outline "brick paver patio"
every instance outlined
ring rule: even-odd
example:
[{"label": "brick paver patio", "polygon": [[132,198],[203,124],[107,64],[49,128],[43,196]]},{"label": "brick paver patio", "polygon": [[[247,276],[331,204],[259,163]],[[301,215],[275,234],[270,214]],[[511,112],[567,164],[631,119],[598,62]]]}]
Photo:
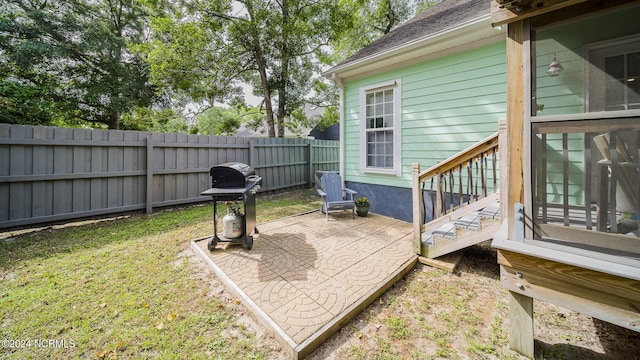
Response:
[{"label": "brick paver patio", "polygon": [[374,214],[352,220],[350,212],[331,213],[328,223],[320,211],[278,220],[258,225],[259,235],[255,237],[253,249],[249,252],[241,246],[222,243],[212,252],[207,251],[207,239],[194,240],[191,245],[207,262],[230,290],[238,296],[254,315],[291,353],[293,358],[305,357],[349,320],[354,317],[414,266],[417,257],[412,250],[412,224]]}]

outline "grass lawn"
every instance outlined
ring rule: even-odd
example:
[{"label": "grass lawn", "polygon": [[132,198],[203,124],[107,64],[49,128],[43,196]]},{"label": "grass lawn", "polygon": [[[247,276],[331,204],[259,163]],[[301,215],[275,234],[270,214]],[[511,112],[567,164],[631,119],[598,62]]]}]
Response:
[{"label": "grass lawn", "polygon": [[[249,318],[246,310],[189,249],[189,240],[212,234],[212,205],[207,205],[168,210],[151,215],[135,215],[107,221],[92,221],[34,230],[0,233],[0,358],[23,359],[146,359],[284,359],[286,355],[274,338]],[[462,250],[462,260],[455,274],[419,265],[309,356],[309,360],[346,359],[524,359],[508,348],[508,309],[505,290],[501,288],[495,250],[485,243]],[[640,358],[640,333],[611,325],[547,303],[535,301],[536,359],[603,359]],[[283,194],[258,197],[258,223],[320,208],[321,202],[310,189]]]},{"label": "grass lawn", "polygon": [[[185,253],[189,246],[189,240],[212,234],[212,206],[208,204],[179,210],[169,210],[150,215],[135,215],[117,219],[13,233],[0,233],[0,340],[4,340],[0,356],[21,359],[66,358],[247,358],[266,359],[280,356],[280,349],[274,341],[258,341],[254,330],[246,327],[238,318],[238,313],[243,311],[238,301],[230,300],[216,294]],[[257,201],[258,223],[319,208],[321,203],[309,189],[285,194],[259,197]]]}]

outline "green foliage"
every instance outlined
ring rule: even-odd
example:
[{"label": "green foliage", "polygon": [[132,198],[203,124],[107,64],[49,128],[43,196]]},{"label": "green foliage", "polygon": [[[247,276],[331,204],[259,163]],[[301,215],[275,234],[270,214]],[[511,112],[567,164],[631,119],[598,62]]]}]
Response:
[{"label": "green foliage", "polygon": [[285,119],[293,119],[293,128],[299,128],[307,121],[300,116],[300,111],[312,91],[313,78],[320,72],[320,59],[326,58],[325,47],[338,33],[344,31],[345,8],[338,2],[327,0],[312,2],[293,0],[279,3],[252,0],[243,2],[221,1],[190,2],[183,10],[173,12],[171,16],[152,19],[153,41],[136,48],[137,53],[142,54],[151,65],[151,81],[164,89],[170,89],[195,102],[231,102],[242,95],[240,84],[247,83],[253,87],[255,94],[262,97],[269,136],[284,136]]},{"label": "green foliage", "polygon": [[343,0],[344,6],[348,8],[348,17],[344,20],[345,24],[344,31],[336,38],[332,40],[333,55],[327,60],[330,62],[339,62],[349,57],[376,39],[387,33],[409,17],[409,2],[402,0]]},{"label": "green foliage", "polygon": [[54,104],[48,100],[42,90],[34,86],[24,85],[14,81],[0,80],[0,122],[14,124],[28,124],[32,125],[47,124],[51,122]]},{"label": "green foliage", "polygon": [[440,2],[442,0],[418,0],[410,2],[405,0],[342,0],[343,5],[351,10],[347,12],[348,18],[344,20],[345,25],[344,30],[340,35],[332,40],[333,53],[330,62],[338,62],[347,58],[404,22],[414,15]]},{"label": "green foliage", "polygon": [[233,77],[235,73],[234,69],[227,67],[229,63],[220,58],[215,50],[219,27],[215,25],[209,26],[200,22],[189,20],[182,21],[168,17],[152,18],[150,23],[154,36],[152,41],[132,47],[134,51],[142,56],[151,64],[150,81],[162,89],[172,91],[174,96],[185,98],[189,101],[198,102],[207,101],[211,102],[224,100],[231,94],[239,94],[239,89]]},{"label": "green foliage", "polygon": [[425,10],[440,3],[443,0],[422,0],[416,2],[416,14],[420,13]]},{"label": "green foliage", "polygon": [[[74,1],[48,0],[6,0],[0,11],[0,121],[12,123],[133,129],[140,130],[234,134],[241,122],[256,130],[265,124],[269,136],[284,136],[285,128],[300,135],[305,128],[317,127],[324,129],[338,122],[338,88],[320,76],[321,66],[331,64],[353,53],[407,19],[415,10],[424,8],[437,0],[420,0],[412,2],[401,0],[321,0],[317,1],[291,0],[281,2],[218,0],[213,1],[123,0]],[[196,105],[208,107],[220,104],[244,104],[242,87],[248,83],[263,101],[259,109],[231,115],[204,115],[203,124],[188,126],[181,109]],[[309,115],[308,109],[324,109],[321,114]]]},{"label": "green foliage", "polygon": [[[36,117],[34,121],[45,124],[50,121],[54,112],[67,121],[106,124],[111,128],[118,128],[120,116],[138,106],[149,106],[155,93],[148,83],[147,65],[137,56],[128,51],[127,45],[143,41],[146,10],[137,0],[118,0],[91,2],[81,1],[10,0],[5,3],[0,14],[0,59],[1,67],[0,80],[4,83],[13,82],[23,89],[31,91],[48,101],[34,100],[22,107],[13,107],[11,116],[15,119]],[[7,102],[15,104],[23,100],[25,93],[21,91],[2,95]]]},{"label": "green foliage", "polygon": [[121,128],[127,130],[149,131],[158,132],[185,133],[190,131],[186,120],[183,115],[173,109],[167,108],[162,108],[156,109],[145,107],[140,107],[122,116],[121,124]]},{"label": "green foliage", "polygon": [[218,135],[231,136],[235,135],[241,124],[242,110],[238,108],[234,109],[227,109],[214,107],[197,116],[197,121],[198,133],[206,135]]},{"label": "green foliage", "polygon": [[322,113],[311,116],[308,122],[308,127],[312,128],[316,127],[320,130],[324,130],[331,126],[339,123],[339,113],[338,109],[339,97],[339,90],[335,83],[318,79],[314,79],[312,86],[312,91],[313,95],[307,100],[312,107],[322,109]]}]

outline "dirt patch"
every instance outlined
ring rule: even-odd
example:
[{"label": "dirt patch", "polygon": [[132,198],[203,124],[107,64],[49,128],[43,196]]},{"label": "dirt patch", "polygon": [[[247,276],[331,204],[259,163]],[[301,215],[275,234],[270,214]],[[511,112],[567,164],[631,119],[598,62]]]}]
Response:
[{"label": "dirt patch", "polygon": [[[508,316],[507,293],[500,285],[496,253],[488,242],[465,249],[456,273],[450,273],[420,264],[408,275],[314,352],[308,359],[380,359],[387,358],[431,359],[442,358],[465,359],[525,359],[521,355],[508,349]],[[640,359],[640,334],[542,301],[534,301],[534,311],[535,359]]]}]

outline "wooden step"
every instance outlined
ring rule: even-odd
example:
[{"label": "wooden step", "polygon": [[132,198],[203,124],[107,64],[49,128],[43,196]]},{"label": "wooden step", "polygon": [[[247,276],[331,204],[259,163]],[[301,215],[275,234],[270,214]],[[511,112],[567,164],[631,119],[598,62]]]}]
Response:
[{"label": "wooden step", "polygon": [[473,212],[455,220],[454,224],[457,229],[466,229],[480,231],[481,229],[481,220],[479,212]]},{"label": "wooden step", "polygon": [[484,241],[492,239],[499,228],[500,220],[500,205],[498,201],[487,205],[478,211],[464,213],[458,218],[440,225],[434,229],[425,231],[422,235],[422,243],[421,254],[427,258],[435,258],[472,245]]},{"label": "wooden step", "polygon": [[427,242],[423,241],[421,249],[421,255],[427,258],[435,258],[467,247],[484,241],[491,240],[500,228],[501,221],[498,219],[483,219],[482,229],[480,231],[465,229],[457,229],[456,234],[456,239],[454,240],[438,237],[433,237]]},{"label": "wooden step", "polygon": [[500,205],[499,203],[495,203],[490,205],[489,205],[481,210],[479,212],[480,217],[490,219],[499,219],[501,215],[500,212]]},{"label": "wooden step", "polygon": [[453,221],[448,223],[444,224],[437,228],[431,231],[431,235],[434,237],[441,237],[446,239],[455,240],[456,238],[456,227]]}]

